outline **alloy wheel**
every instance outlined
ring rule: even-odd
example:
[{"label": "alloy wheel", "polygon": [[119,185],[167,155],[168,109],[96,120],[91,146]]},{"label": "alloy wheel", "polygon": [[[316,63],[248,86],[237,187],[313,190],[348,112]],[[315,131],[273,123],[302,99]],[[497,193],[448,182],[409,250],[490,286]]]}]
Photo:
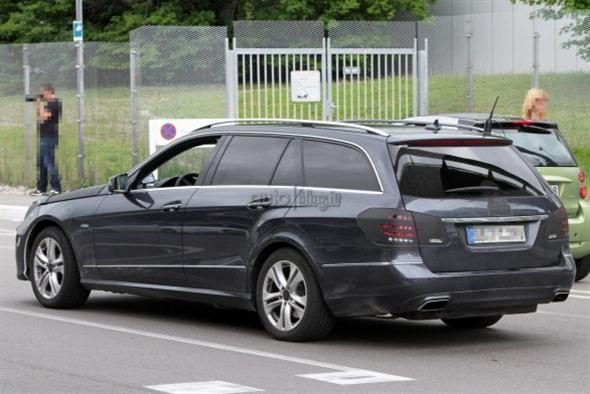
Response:
[{"label": "alloy wheel", "polygon": [[304,315],[307,303],[307,289],[304,277],[300,269],[293,262],[286,260],[280,260],[272,265],[266,274],[263,282],[262,299],[265,314],[273,326],[279,330],[284,331],[289,331],[297,327]]},{"label": "alloy wheel", "polygon": [[58,242],[53,237],[45,237],[38,245],[34,255],[33,268],[35,285],[41,296],[47,299],[53,299],[59,292],[62,286],[64,279],[64,263],[62,251]]}]

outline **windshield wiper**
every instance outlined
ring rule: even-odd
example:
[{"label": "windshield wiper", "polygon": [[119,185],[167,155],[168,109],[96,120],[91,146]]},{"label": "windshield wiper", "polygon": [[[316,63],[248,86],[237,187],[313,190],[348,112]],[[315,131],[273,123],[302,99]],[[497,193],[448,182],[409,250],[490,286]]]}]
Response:
[{"label": "windshield wiper", "polygon": [[518,129],[517,128],[518,132],[536,134],[552,134],[552,131],[543,127],[538,126],[534,125],[520,125]]},{"label": "windshield wiper", "polygon": [[469,187],[464,187],[449,189],[444,190],[446,194],[447,193],[460,193],[481,192],[495,192],[499,191],[499,188],[494,186],[467,186]]},{"label": "windshield wiper", "polygon": [[540,153],[531,150],[518,146],[516,146],[517,149],[522,152],[534,156],[538,157],[542,159],[546,162],[545,166],[559,166],[559,164],[557,163],[549,157]]}]

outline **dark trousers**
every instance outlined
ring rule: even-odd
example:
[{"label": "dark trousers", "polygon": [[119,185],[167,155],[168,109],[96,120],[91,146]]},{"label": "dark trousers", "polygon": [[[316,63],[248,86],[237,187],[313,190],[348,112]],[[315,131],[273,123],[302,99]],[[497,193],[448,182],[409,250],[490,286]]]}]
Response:
[{"label": "dark trousers", "polygon": [[48,183],[48,176],[50,177],[51,189],[61,192],[61,188],[58,169],[55,163],[55,151],[58,144],[57,138],[53,138],[41,137],[39,141],[38,156],[37,160],[38,172],[37,190],[44,192],[46,191]]}]

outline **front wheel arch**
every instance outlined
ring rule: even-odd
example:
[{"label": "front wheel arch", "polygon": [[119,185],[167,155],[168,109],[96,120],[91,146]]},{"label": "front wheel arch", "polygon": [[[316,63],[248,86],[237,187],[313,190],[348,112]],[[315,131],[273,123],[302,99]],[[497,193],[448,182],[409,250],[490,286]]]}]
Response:
[{"label": "front wheel arch", "polygon": [[[23,270],[26,274],[27,279],[30,279],[30,275],[31,261],[29,261],[30,252],[37,235],[47,227],[55,227],[59,229],[66,237],[70,243],[70,246],[73,246],[70,238],[67,234],[62,225],[57,221],[53,219],[49,218],[43,218],[34,223],[33,228],[29,232],[26,239],[24,248],[23,259]],[[74,250],[74,255],[76,254]]]}]

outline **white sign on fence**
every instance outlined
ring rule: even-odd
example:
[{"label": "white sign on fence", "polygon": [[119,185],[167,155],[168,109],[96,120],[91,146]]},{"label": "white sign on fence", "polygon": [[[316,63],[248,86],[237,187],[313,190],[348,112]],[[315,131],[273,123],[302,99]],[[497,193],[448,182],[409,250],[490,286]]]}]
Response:
[{"label": "white sign on fence", "polygon": [[290,75],[291,79],[291,97],[293,102],[319,102],[321,99],[321,84],[320,71],[291,71]]},{"label": "white sign on fence", "polygon": [[151,119],[149,122],[149,153],[150,155],[156,152],[158,146],[164,146],[176,140],[190,132],[205,125],[219,121],[223,121],[225,119]]}]

